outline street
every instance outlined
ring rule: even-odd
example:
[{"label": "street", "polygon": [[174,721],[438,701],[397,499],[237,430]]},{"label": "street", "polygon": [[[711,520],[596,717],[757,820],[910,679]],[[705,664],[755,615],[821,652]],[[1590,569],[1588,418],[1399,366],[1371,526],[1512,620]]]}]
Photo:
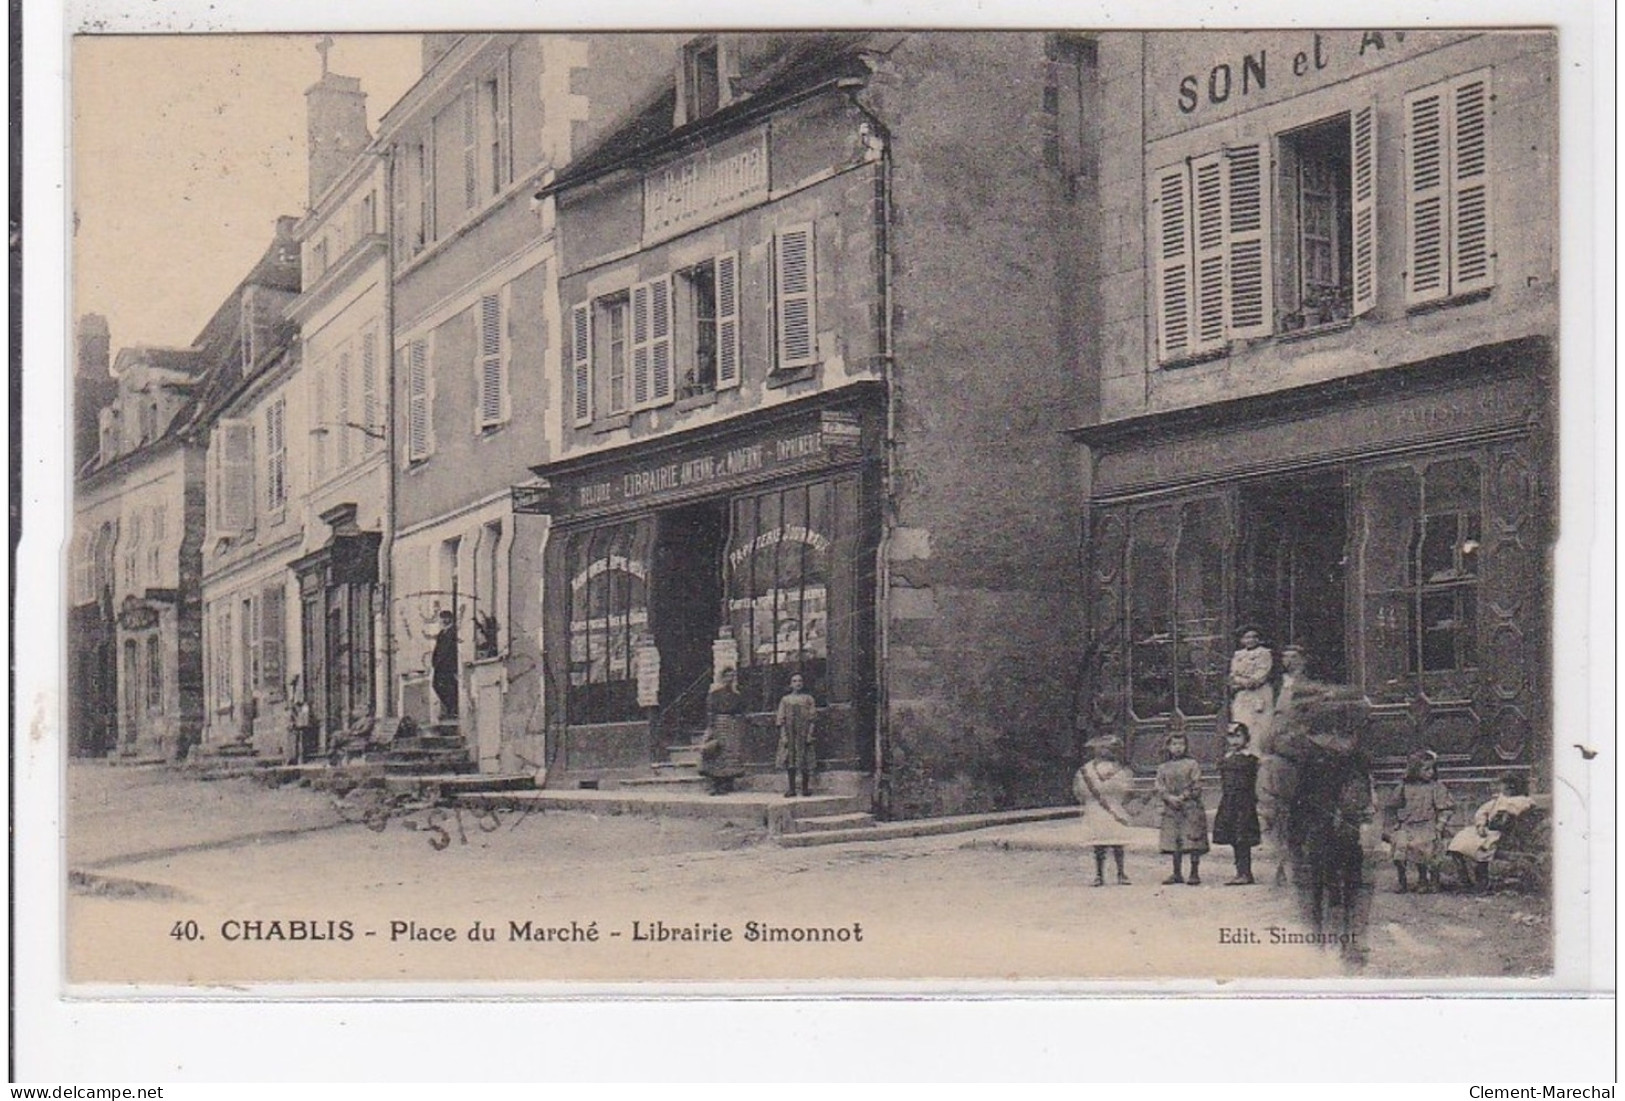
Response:
[{"label": "street", "polygon": [[342,820],[329,794],[295,786],[268,788],[246,779],[204,782],[176,770],[75,763],[69,769],[69,978],[80,983],[236,984],[278,981],[548,982],[852,980],[1248,980],[1538,976],[1551,968],[1550,905],[1543,897],[1507,891],[1488,896],[1395,895],[1387,878],[1378,884],[1369,931],[1370,964],[1358,973],[1344,969],[1336,952],[1300,942],[1307,929],[1288,888],[1220,886],[1231,872],[1228,850],[1209,855],[1201,887],[1160,885],[1167,870],[1150,831],[1127,854],[1132,886],[1091,887],[1093,864],[1067,819],[918,838],[784,849],[760,832],[723,819],[668,819],[559,812],[486,816],[467,811],[421,811],[367,824]]}]

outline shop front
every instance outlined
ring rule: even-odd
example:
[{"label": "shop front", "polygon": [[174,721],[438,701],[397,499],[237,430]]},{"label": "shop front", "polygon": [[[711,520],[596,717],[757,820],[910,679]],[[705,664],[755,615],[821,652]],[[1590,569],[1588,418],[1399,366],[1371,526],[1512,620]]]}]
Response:
[{"label": "shop front", "polygon": [[552,764],[570,776],[661,762],[670,747],[688,745],[704,730],[706,697],[720,667],[734,667],[749,715],[742,749],[746,763],[769,771],[778,741],[772,715],[793,674],[800,674],[819,705],[819,756],[825,768],[869,770],[873,767],[874,656],[874,557],[879,525],[872,456],[879,426],[872,404],[852,395],[828,394],[811,401],[595,456],[536,468],[546,488],[528,487],[516,494],[516,508],[552,515],[545,563],[545,630],[553,731],[563,730]]},{"label": "shop front", "polygon": [[1089,582],[1093,636],[1089,720],[1123,735],[1136,770],[1154,770],[1168,729],[1184,728],[1204,765],[1216,763],[1229,704],[1227,676],[1239,629],[1255,627],[1268,645],[1302,647],[1312,679],[1355,687],[1365,702],[1364,744],[1379,767],[1395,767],[1414,749],[1428,747],[1455,774],[1485,777],[1513,768],[1544,769],[1549,745],[1549,543],[1554,513],[1547,409],[1552,353],[1544,340],[1528,339],[1346,381],[1080,430],[1095,459]]},{"label": "shop front", "polygon": [[357,506],[347,502],[320,515],[332,531],[326,545],[289,564],[298,582],[300,608],[298,618],[302,642],[302,674],[293,686],[294,728],[299,739],[295,754],[303,761],[332,750],[334,741],[375,718],[377,711],[374,665],[381,533],[359,529],[356,524]]}]

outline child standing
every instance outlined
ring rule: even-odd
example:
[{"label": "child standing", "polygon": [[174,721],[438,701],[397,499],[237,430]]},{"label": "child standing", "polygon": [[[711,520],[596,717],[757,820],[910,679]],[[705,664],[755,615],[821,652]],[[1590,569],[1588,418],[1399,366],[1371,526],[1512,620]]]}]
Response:
[{"label": "child standing", "polygon": [[1430,894],[1437,886],[1443,836],[1455,805],[1445,785],[1437,779],[1437,754],[1429,750],[1417,750],[1409,756],[1403,780],[1387,801],[1388,840],[1392,843],[1392,858],[1397,874],[1397,891],[1402,894],[1409,890],[1407,866],[1414,863],[1417,870],[1417,891]]},{"label": "child standing", "polygon": [[1518,816],[1526,812],[1535,804],[1528,794],[1527,780],[1519,773],[1508,773],[1502,777],[1502,791],[1477,809],[1472,825],[1462,828],[1449,843],[1448,850],[1458,869],[1460,882],[1464,886],[1471,882],[1481,891],[1488,891],[1490,865],[1502,834]]},{"label": "child standing", "polygon": [[1086,741],[1085,746],[1094,755],[1076,772],[1073,788],[1075,796],[1080,802],[1085,843],[1093,846],[1095,872],[1093,886],[1105,886],[1105,861],[1108,848],[1112,854],[1116,870],[1116,882],[1120,885],[1130,885],[1124,866],[1125,845],[1129,842],[1130,817],[1125,802],[1132,785],[1132,771],[1118,760],[1122,742],[1116,735],[1103,735]]},{"label": "child standing", "polygon": [[1226,753],[1219,765],[1221,798],[1213,826],[1213,843],[1231,845],[1234,854],[1235,874],[1225,885],[1230,886],[1255,884],[1252,869],[1252,849],[1262,841],[1257,808],[1257,782],[1260,761],[1248,751],[1249,728],[1243,723],[1231,723],[1225,734]]},{"label": "child standing", "polygon": [[[1208,852],[1207,822],[1200,784],[1201,772],[1199,764],[1189,756],[1187,738],[1181,731],[1168,734],[1165,743],[1166,760],[1158,767],[1154,789],[1162,803],[1160,834],[1160,851],[1173,857],[1172,874],[1163,881],[1164,885],[1185,883],[1200,885],[1199,866],[1201,854]],[[1183,856],[1190,855],[1190,874],[1188,880],[1183,874]]]}]

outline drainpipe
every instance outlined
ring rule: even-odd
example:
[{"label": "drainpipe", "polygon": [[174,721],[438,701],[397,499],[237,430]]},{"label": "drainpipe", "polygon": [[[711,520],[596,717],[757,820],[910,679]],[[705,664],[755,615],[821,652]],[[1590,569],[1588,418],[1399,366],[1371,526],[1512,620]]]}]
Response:
[{"label": "drainpipe", "polygon": [[396,715],[395,655],[393,594],[394,588],[393,544],[396,525],[397,470],[395,397],[394,294],[393,286],[396,267],[396,228],[394,224],[396,173],[395,151],[384,152],[385,186],[378,205],[383,208],[386,239],[386,271],[384,276],[383,347],[386,402],[384,436],[386,487],[380,555],[383,618],[382,631],[382,661],[379,665],[381,679],[383,719],[393,719]]},{"label": "drainpipe", "polygon": [[874,805],[879,819],[890,820],[893,815],[891,779],[888,769],[891,739],[889,700],[889,636],[890,548],[896,520],[896,490],[897,402],[894,369],[894,312],[890,226],[892,195],[890,144],[885,130],[869,111],[864,111],[870,131],[866,139],[872,149],[879,149],[875,167],[878,174],[879,204],[874,216],[880,272],[882,308],[880,353],[885,395],[885,419],[882,445],[884,458],[881,493],[882,527],[876,550],[875,572],[876,706],[874,741]]}]

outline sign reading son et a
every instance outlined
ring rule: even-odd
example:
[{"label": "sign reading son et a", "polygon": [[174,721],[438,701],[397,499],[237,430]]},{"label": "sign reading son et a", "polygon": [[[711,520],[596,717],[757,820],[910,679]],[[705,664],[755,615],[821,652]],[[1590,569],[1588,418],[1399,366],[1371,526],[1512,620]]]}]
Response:
[{"label": "sign reading son et a", "polygon": [[766,133],[758,133],[743,143],[733,143],[709,149],[651,172],[644,179],[644,244],[675,236],[696,226],[743,209],[767,198],[769,185]]}]

